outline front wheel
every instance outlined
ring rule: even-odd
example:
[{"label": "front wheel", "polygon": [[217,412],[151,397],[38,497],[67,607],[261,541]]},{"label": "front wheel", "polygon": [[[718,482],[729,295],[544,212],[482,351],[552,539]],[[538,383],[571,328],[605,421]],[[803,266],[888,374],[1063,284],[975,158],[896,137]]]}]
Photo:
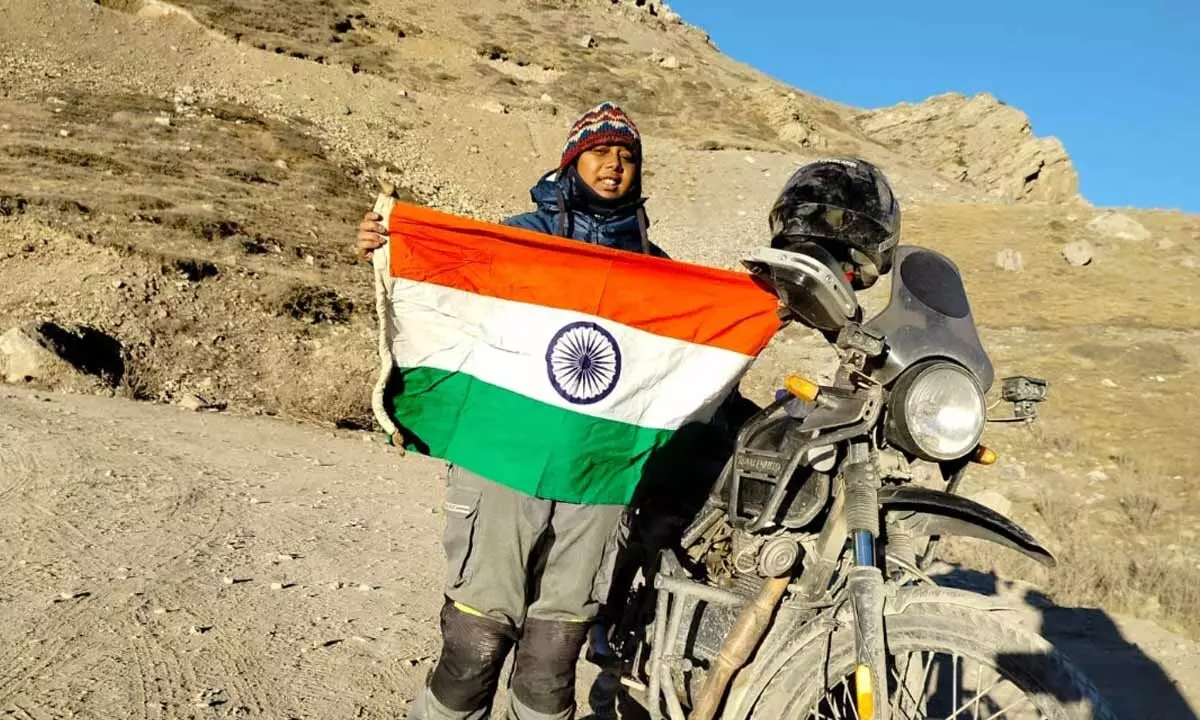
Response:
[{"label": "front wheel", "polygon": [[[885,617],[889,670],[889,703],[891,720],[1112,720],[1116,719],[1090,682],[1039,635],[999,622],[986,611],[951,604],[919,603]],[[789,660],[767,686],[751,714],[752,720],[806,719],[811,720],[856,719],[853,626],[843,626],[832,633],[818,638]]]}]

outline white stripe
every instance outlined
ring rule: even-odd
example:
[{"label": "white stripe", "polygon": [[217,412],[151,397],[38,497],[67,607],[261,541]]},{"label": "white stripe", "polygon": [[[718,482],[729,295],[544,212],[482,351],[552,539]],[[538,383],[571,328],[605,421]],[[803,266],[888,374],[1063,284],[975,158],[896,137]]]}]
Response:
[{"label": "white stripe", "polygon": [[[674,430],[690,420],[707,421],[744,373],[754,358],[728,350],[661,336],[592,315],[485,296],[431,284],[396,278],[391,291],[393,354],[398,367],[421,367],[466,373],[482,381],[569,411],[655,429]],[[593,404],[576,404],[565,399],[552,385],[546,354],[554,337],[564,326],[580,321],[596,323],[613,336],[621,354],[620,375],[610,395]]]}]

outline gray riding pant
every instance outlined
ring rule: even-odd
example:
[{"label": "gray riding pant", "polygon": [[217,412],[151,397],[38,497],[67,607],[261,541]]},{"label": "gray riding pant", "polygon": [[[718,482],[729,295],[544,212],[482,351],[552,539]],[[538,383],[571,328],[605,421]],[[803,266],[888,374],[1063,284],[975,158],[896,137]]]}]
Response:
[{"label": "gray riding pant", "polygon": [[618,528],[625,506],[612,505],[578,505],[539,499],[507,488],[457,467],[452,467],[444,503],[446,525],[443,540],[446,559],[445,595],[459,605],[519,630],[527,617],[553,621],[590,622],[606,598],[611,579],[618,541]]},{"label": "gray riding pant", "polygon": [[[529,621],[587,625],[594,620],[607,595],[624,527],[621,520],[626,507],[615,505],[579,505],[538,499],[508,488],[457,467],[451,468],[444,504],[446,523],[443,539],[446,563],[444,593],[458,611],[493,621],[519,639]],[[490,706],[462,712],[445,706],[427,686],[415,702],[409,720],[479,720],[490,715]],[[510,698],[509,713],[518,720],[563,720],[573,715],[573,702],[570,712],[549,714],[528,708],[515,696]]]}]

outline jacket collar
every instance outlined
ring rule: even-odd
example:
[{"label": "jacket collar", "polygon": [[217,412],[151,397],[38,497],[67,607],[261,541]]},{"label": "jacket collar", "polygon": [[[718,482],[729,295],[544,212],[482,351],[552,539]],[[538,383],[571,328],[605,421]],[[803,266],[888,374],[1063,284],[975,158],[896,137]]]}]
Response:
[{"label": "jacket collar", "polygon": [[566,209],[576,213],[584,213],[595,216],[600,225],[635,217],[638,210],[643,207],[646,201],[644,197],[639,197],[636,201],[628,203],[610,212],[598,213],[586,209],[586,200],[574,174],[553,170],[544,174],[530,190],[530,197],[540,210],[556,214]]}]

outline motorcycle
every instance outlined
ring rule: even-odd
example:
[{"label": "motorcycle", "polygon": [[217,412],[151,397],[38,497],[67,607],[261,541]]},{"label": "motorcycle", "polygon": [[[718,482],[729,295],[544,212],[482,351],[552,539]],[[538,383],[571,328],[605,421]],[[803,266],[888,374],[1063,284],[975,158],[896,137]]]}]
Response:
[{"label": "motorcycle", "polygon": [[[1032,422],[1049,391],[1045,380],[1017,375],[1001,380],[1001,399],[1013,409],[1005,418],[989,418],[985,396],[995,382],[993,367],[978,335],[962,278],[953,261],[933,250],[916,246],[898,247],[887,308],[868,320],[836,260],[813,244],[796,253],[760,248],[742,260],[755,278],[779,295],[782,319],[817,330],[837,348],[841,361],[832,382],[824,386],[793,375],[776,399],[743,424],[719,478],[677,543],[653,553],[628,591],[620,616],[600,641],[617,661],[614,673],[654,720],[754,720],[846,718],[865,720],[1042,718],[1079,720],[1114,717],[1093,685],[1042,637],[997,618],[998,605],[984,595],[937,585],[926,573],[942,536],[968,536],[989,541],[1054,567],[1053,554],[1012,520],[957,493],[969,466],[994,464],[996,454],[980,443],[987,422]],[[920,461],[936,464],[942,477],[931,487],[916,484],[913,470]]]}]

